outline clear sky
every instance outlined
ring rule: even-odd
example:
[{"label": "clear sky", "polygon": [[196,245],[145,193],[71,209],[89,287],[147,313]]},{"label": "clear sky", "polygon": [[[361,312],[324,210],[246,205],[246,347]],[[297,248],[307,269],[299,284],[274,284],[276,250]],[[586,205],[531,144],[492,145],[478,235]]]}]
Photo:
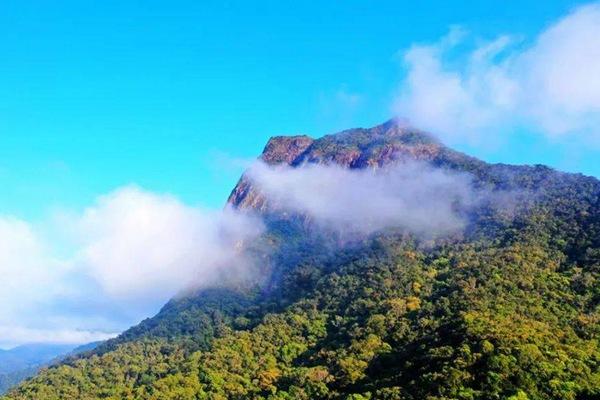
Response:
[{"label": "clear sky", "polygon": [[[596,128],[600,113],[600,5],[564,0],[476,1],[245,1],[39,1],[3,0],[0,4],[0,239],[15,245],[0,245],[0,273],[12,275],[9,291],[0,286],[0,302],[16,304],[0,310],[0,347],[19,343],[13,324],[30,341],[53,341],[43,335],[60,327],[113,333],[152,313],[171,294],[165,293],[129,314],[106,300],[83,298],[92,286],[119,295],[120,286],[100,271],[102,258],[95,256],[95,249],[124,243],[119,229],[131,227],[118,217],[142,208],[150,215],[161,215],[165,208],[177,216],[163,225],[187,233],[179,224],[199,208],[220,209],[243,169],[241,161],[257,156],[270,136],[303,133],[316,137],[351,127],[369,127],[398,116],[437,134],[458,149],[492,162],[543,163],[565,170],[600,176],[600,136]],[[51,315],[42,322],[17,317],[21,282],[30,282],[53,265],[69,278],[54,280],[53,273],[33,285],[32,296],[44,292],[23,313]],[[86,231],[83,247],[57,239],[57,224]],[[103,260],[118,269],[141,261],[129,252],[123,260]],[[158,271],[164,260],[182,250],[175,246],[156,260],[142,259]],[[82,258],[93,267],[85,272],[73,272]],[[93,334],[77,338],[77,342],[102,337]],[[49,293],[46,288],[60,286],[62,291]],[[72,337],[63,332],[57,341]],[[147,240],[164,239],[158,233]],[[36,254],[25,261],[21,254]],[[146,292],[134,301],[143,302]],[[39,308],[52,303],[52,310]]]}]

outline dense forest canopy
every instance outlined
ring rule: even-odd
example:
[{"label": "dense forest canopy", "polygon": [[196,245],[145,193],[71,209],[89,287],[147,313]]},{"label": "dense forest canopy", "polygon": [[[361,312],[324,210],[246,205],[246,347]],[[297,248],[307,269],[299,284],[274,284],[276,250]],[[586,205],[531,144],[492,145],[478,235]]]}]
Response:
[{"label": "dense forest canopy", "polygon": [[383,168],[408,159],[425,163],[432,168],[469,175],[474,189],[491,195],[460,211],[467,224],[460,230],[443,235],[424,237],[401,227],[391,227],[349,238],[338,231],[317,227],[309,215],[290,214],[262,193],[248,174],[241,179],[228,201],[236,210],[260,212],[268,228],[259,241],[246,246],[261,261],[260,272],[269,278],[250,283],[204,288],[173,299],[157,314],[96,349],[46,369],[10,392],[7,399],[418,399],[559,399],[581,400],[600,399],[600,182],[594,178],[559,172],[546,167],[488,164],[449,149],[425,133],[390,122],[369,129],[356,129],[314,140],[305,136],[272,138],[260,159],[268,165],[287,165],[298,169],[308,164],[340,166],[352,170]]}]

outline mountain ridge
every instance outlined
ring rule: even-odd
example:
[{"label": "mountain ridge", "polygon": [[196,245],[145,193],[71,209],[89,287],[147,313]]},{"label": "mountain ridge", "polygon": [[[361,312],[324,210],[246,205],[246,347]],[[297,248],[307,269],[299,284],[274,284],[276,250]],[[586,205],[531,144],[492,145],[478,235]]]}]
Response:
[{"label": "mountain ridge", "polygon": [[[291,167],[298,167],[305,164],[336,165],[349,169],[382,168],[399,161],[409,159],[429,163],[435,166],[444,165],[469,165],[469,169],[481,168],[485,164],[474,158],[450,149],[429,134],[403,124],[394,118],[374,127],[350,129],[315,139],[305,135],[275,136],[269,139],[259,159],[269,165],[287,165]],[[239,209],[247,208],[265,212],[266,207],[264,198],[254,190],[244,174],[230,194],[227,204]]]}]

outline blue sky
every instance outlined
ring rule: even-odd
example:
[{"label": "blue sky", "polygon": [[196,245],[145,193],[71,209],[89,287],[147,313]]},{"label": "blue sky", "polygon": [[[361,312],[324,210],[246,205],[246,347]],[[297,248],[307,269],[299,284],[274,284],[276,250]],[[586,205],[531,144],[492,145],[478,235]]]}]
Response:
[{"label": "blue sky", "polygon": [[[270,135],[301,132],[317,136],[352,126],[371,126],[392,116],[391,102],[403,73],[398,53],[414,43],[434,42],[447,33],[451,25],[459,24],[483,39],[507,33],[531,38],[578,3],[566,1],[521,1],[509,7],[506,2],[458,2],[453,5],[440,1],[371,3],[352,1],[342,3],[268,1],[253,5],[247,2],[73,1],[4,1],[0,6],[0,184],[3,188],[0,210],[26,218],[41,218],[53,207],[83,207],[98,195],[132,181],[150,190],[174,193],[186,202],[220,206],[235,182],[239,170],[228,170],[218,163],[219,155],[247,158],[257,155]],[[542,162],[599,176],[600,169],[587,154],[577,154],[577,160],[565,160],[562,148],[526,138],[512,146],[481,150],[464,147],[493,161]],[[348,106],[338,94],[355,94],[360,100]]]},{"label": "blue sky", "polygon": [[[69,277],[58,281],[48,275],[34,288],[62,287],[32,301],[25,313],[48,313],[42,322],[14,316],[21,297],[15,296],[13,309],[0,309],[0,347],[18,343],[12,329],[32,341],[83,341],[119,331],[156,310],[171,293],[163,293],[147,303],[148,292],[130,301],[140,306],[130,313],[118,306],[121,286],[102,272],[94,250],[117,242],[116,227],[98,223],[98,215],[127,231],[128,223],[115,219],[123,210],[137,212],[136,204],[144,204],[142,219],[175,209],[176,218],[163,224],[185,235],[181,220],[199,218],[192,231],[214,226],[196,213],[220,209],[243,169],[240,163],[231,160],[255,158],[271,135],[304,133],[317,137],[351,127],[372,126],[397,115],[436,133],[452,146],[489,161],[513,163],[544,163],[562,169],[600,176],[600,136],[595,128],[600,109],[598,41],[585,41],[598,25],[598,4],[569,1],[426,1],[414,2],[384,1],[306,2],[277,1],[250,2],[224,1],[2,1],[0,7],[0,232],[22,251],[0,256],[14,276],[13,289],[1,300],[9,303],[9,293],[17,293],[20,281],[52,268]],[[91,287],[115,294],[114,303],[81,294]],[[130,253],[125,260],[104,260],[118,269],[137,260]],[[161,255],[161,261],[183,249],[174,245]],[[62,239],[78,231],[84,244]],[[81,273],[76,266],[82,260],[93,266]],[[56,328],[86,331],[78,336]],[[159,261],[146,260],[155,273]],[[20,253],[37,255],[22,260]]]}]

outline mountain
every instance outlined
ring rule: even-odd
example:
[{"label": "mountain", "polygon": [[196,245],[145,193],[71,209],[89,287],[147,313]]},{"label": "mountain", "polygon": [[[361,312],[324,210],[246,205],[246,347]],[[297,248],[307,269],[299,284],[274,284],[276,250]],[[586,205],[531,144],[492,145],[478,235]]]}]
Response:
[{"label": "mountain", "polygon": [[65,357],[74,356],[85,351],[93,350],[99,343],[96,342],[80,346],[68,344],[32,344],[22,345],[9,350],[0,350],[0,394],[25,379],[34,375],[42,366],[57,362]]},{"label": "mountain", "polygon": [[[428,162],[435,166],[446,166],[458,169],[472,171],[484,168],[485,163],[447,148],[429,134],[401,125],[394,119],[381,125],[368,129],[351,129],[315,140],[307,136],[274,137],[269,140],[259,159],[270,165],[287,165],[295,167],[305,164],[335,164],[351,169],[380,168],[403,159],[407,159]],[[247,179],[242,178],[229,197],[228,202],[238,208],[265,211],[264,199],[258,196]]]},{"label": "mountain", "polygon": [[[233,190],[228,202],[233,209],[260,214],[267,228],[261,237],[243,246],[255,258],[265,279],[244,285],[237,283],[202,289],[174,298],[157,314],[92,351],[50,367],[10,392],[6,399],[438,399],[562,399],[583,400],[600,399],[600,181],[592,177],[559,172],[544,166],[518,166],[489,164],[446,147],[427,133],[390,121],[370,129],[353,129],[316,139],[304,136],[270,138],[260,159],[269,167],[300,171],[309,166],[334,166],[343,171],[383,171],[392,168],[406,169],[410,165],[427,165],[426,174],[418,175],[420,186],[432,185],[433,181],[468,183],[472,201],[461,202],[447,185],[429,194],[460,216],[461,228],[435,235],[420,235],[405,226],[388,226],[348,237],[341,231],[319,224],[310,213],[287,209],[247,172]],[[339,190],[346,194],[360,189],[340,183]],[[439,218],[439,210],[428,208],[428,219]],[[432,198],[420,197],[416,203],[428,203]],[[357,201],[372,202],[373,198],[361,198]],[[397,213],[406,212],[399,203]],[[414,185],[404,189],[410,195]]]},{"label": "mountain", "polygon": [[0,373],[4,373],[13,372],[18,370],[36,366],[49,361],[60,355],[68,353],[76,347],[75,345],[45,344],[29,344],[16,347],[9,350],[0,350]]}]

